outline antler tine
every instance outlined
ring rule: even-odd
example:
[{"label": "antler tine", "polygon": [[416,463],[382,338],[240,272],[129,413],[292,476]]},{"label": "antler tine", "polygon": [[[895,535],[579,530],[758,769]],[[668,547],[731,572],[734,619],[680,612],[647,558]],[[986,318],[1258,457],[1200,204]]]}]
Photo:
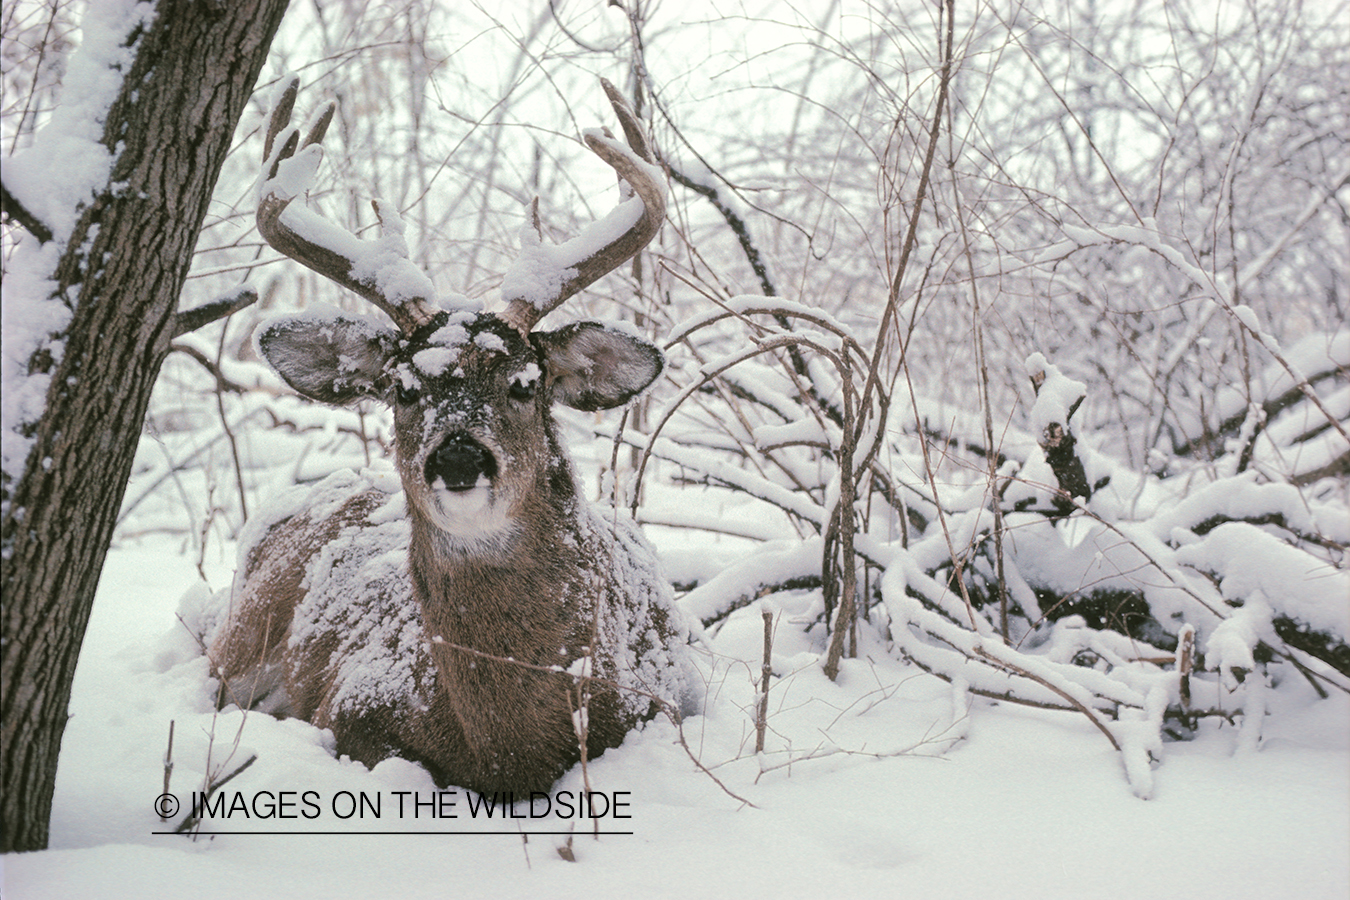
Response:
[{"label": "antler tine", "polygon": [[[299,78],[292,78],[287,84],[281,95],[277,100],[272,111],[265,140],[264,155],[265,160],[271,159],[275,141],[280,132],[288,125],[298,92]],[[275,165],[269,176],[275,174]]]},{"label": "antler tine", "polygon": [[[665,219],[665,194],[663,181],[653,161],[643,127],[628,102],[608,80],[601,78],[601,84],[621,124],[629,149],[607,135],[591,130],[583,135],[587,146],[619,175],[632,189],[636,197],[623,201],[604,218],[590,225],[574,239],[546,254],[534,252],[527,246],[503,282],[503,298],[508,304],[502,317],[523,332],[528,332],[543,316],[638,253],[655,237]],[[529,271],[542,265],[551,267],[552,273]],[[615,229],[623,229],[617,236],[607,238]],[[547,283],[551,289],[538,289],[540,283]]]},{"label": "antler tine", "polygon": [[644,130],[629,102],[608,79],[600,77],[601,86],[620,120],[620,124],[628,143],[641,159],[652,164],[654,159]]},{"label": "antler tine", "polygon": [[[300,79],[293,78],[283,91],[271,115],[265,141],[264,176],[256,217],[259,232],[274,249],[382,308],[402,331],[410,334],[435,317],[434,290],[429,279],[409,260],[401,222],[396,213],[374,203],[383,235],[377,243],[368,242],[322,219],[303,205],[291,207],[291,200],[308,189],[322,153],[321,142],[337,108],[331,101],[311,125],[302,143],[298,130],[289,126]],[[283,139],[280,149],[274,151],[277,139]],[[410,294],[407,285],[416,286]]]}]

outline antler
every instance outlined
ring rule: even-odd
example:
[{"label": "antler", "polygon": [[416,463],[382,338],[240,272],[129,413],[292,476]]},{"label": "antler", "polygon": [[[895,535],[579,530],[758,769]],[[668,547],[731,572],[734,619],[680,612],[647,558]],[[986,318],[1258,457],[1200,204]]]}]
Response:
[{"label": "antler", "polygon": [[609,214],[584,229],[580,235],[557,247],[545,247],[538,235],[537,205],[534,212],[536,236],[532,239],[526,231],[526,246],[503,280],[502,291],[507,307],[500,317],[527,333],[542,317],[574,295],[637,254],[657,233],[665,217],[664,181],[654,163],[641,125],[628,102],[607,79],[600,82],[621,124],[630,149],[605,132],[588,130],[583,136],[588,147],[617,173],[636,195],[621,202]]},{"label": "antler", "polygon": [[[272,111],[265,144],[263,178],[256,218],[259,231],[271,247],[384,309],[404,333],[411,333],[431,321],[436,312],[435,290],[428,277],[409,260],[401,219],[393,209],[385,210],[379,202],[372,203],[381,226],[381,239],[368,242],[318,216],[302,204],[291,208],[291,200],[309,189],[322,154],[321,142],[336,110],[331,101],[313,123],[301,144],[299,130],[289,126],[300,79],[291,79]],[[284,131],[285,137],[274,156],[274,146]]]}]

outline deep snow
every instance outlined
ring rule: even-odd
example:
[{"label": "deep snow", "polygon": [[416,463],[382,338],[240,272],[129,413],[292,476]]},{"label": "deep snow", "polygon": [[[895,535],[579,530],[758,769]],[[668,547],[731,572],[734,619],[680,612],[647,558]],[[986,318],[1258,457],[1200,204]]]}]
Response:
[{"label": "deep snow", "polygon": [[[174,618],[180,597],[199,577],[176,540],[160,537],[122,545],[110,555],[79,666],[63,749],[49,851],[3,857],[6,898],[292,897],[617,896],[817,897],[821,896],[1028,897],[1346,898],[1350,889],[1350,705],[1344,697],[1313,703],[1311,692],[1292,683],[1274,694],[1281,715],[1271,717],[1258,752],[1236,750],[1237,729],[1208,724],[1194,742],[1167,744],[1151,801],[1133,796],[1117,755],[1085,718],[977,701],[966,717],[952,722],[952,689],[868,645],[863,659],[845,661],[838,685],[825,680],[802,629],[779,626],[767,753],[761,766],[753,754],[752,682],[759,670],[761,616],[753,608],[724,625],[702,663],[708,686],[707,712],[684,723],[688,745],[729,789],[755,805],[744,806],[694,767],[668,722],[654,723],[589,766],[592,790],[629,793],[631,820],[606,820],[604,828],[633,834],[574,838],[575,864],[555,852],[563,837],[535,835],[525,844],[517,834],[305,834],[309,831],[514,831],[518,822],[464,817],[439,820],[396,815],[395,790],[429,797],[435,786],[419,767],[394,759],[371,769],[329,756],[323,733],[306,724],[250,714],[230,768],[253,752],[259,760],[223,789],[251,798],[263,791],[313,791],[321,804],[319,819],[213,821],[210,827],[284,832],[196,839],[151,833],[164,827],[152,808],[163,787],[163,759],[170,719],[176,721],[171,790],[185,801],[200,784],[212,720],[206,666]],[[336,819],[328,805],[341,790],[384,798],[380,819]],[[235,740],[241,714],[219,715],[213,753],[217,765]],[[214,583],[228,579],[233,560],[217,559],[207,570]],[[796,758],[834,748],[844,751],[783,766],[790,745]],[[554,790],[582,790],[580,773],[573,770]]]}]

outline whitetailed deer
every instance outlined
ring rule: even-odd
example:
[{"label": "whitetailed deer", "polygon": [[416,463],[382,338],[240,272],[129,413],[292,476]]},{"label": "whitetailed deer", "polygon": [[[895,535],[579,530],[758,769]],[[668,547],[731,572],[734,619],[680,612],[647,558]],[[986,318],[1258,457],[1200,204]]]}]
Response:
[{"label": "whitetailed deer", "polygon": [[332,405],[373,397],[393,407],[397,477],[340,472],[316,486],[296,489],[249,526],[225,618],[209,650],[222,682],[221,698],[333,729],[337,751],[369,764],[396,754],[425,764],[437,782],[482,791],[545,791],[578,759],[617,745],[637,722],[690,696],[687,638],[651,550],[629,519],[583,500],[550,413],[552,402],[592,411],[622,405],[652,383],[664,364],[659,350],[644,340],[592,322],[533,331],[543,315],[638,252],[656,234],[664,218],[664,189],[635,115],[610,84],[604,84],[632,150],[605,134],[587,132],[586,143],[631,187],[632,195],[574,240],[557,247],[529,245],[504,279],[500,313],[441,307],[427,278],[410,263],[396,217],[376,204],[384,237],[371,243],[329,224],[292,198],[309,186],[333,104],[303,138],[289,123],[298,83],[292,81],[271,115],[257,223],[272,247],[373,302],[391,316],[398,331],[359,316],[309,314],[273,320],[258,333],[259,351],[296,391]]}]

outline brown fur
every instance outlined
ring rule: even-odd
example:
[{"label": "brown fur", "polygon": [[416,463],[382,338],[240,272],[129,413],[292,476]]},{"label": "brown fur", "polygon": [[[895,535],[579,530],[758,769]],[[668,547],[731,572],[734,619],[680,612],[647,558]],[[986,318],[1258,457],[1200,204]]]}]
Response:
[{"label": "brown fur", "polygon": [[[581,501],[549,411],[554,399],[584,406],[598,396],[624,401],[656,376],[640,341],[592,327],[526,339],[488,314],[466,322],[457,337],[402,341],[338,319],[312,327],[293,320],[274,325],[259,339],[264,353],[293,385],[318,399],[332,400],[351,384],[394,405],[398,470],[406,498],[406,519],[391,518],[392,486],[345,472],[284,502],[253,544],[243,549],[229,616],[210,650],[222,679],[222,699],[304,719],[333,730],[339,751],[370,765],[393,754],[424,762],[438,782],[483,791],[544,791],[580,757],[576,711],[584,706],[587,756],[596,757],[658,708],[649,693],[672,705],[689,694],[685,636],[652,553],[629,520]],[[451,438],[486,448],[492,456],[486,513],[459,516],[465,493],[437,488],[435,449]],[[458,352],[454,366],[419,368],[417,353],[448,348]],[[305,366],[315,358],[344,361],[338,376]],[[538,370],[537,392],[524,399],[518,385]],[[587,658],[591,679],[575,678]],[[407,553],[391,563],[389,547]]]}]

